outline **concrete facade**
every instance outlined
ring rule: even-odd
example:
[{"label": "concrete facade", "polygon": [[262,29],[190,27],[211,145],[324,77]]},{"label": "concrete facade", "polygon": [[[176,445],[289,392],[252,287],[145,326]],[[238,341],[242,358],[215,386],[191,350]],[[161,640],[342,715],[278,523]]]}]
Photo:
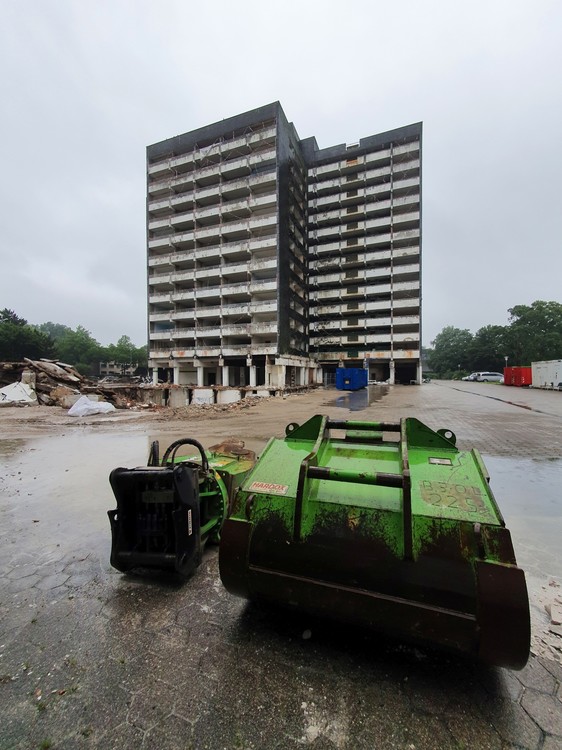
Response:
[{"label": "concrete facade", "polygon": [[405,382],[420,380],[420,189],[421,123],[362,140],[353,147],[339,146],[319,151],[314,137],[302,141],[277,102],[147,147],[147,208],[149,363],[155,378],[180,385],[285,388],[321,382],[340,364],[361,362],[369,367],[372,379]]},{"label": "concrete facade", "polygon": [[421,302],[420,279],[420,193],[421,125],[414,125],[361,140],[358,144],[318,150],[315,138],[302,143],[308,167],[308,223],[310,334],[310,353],[322,364],[325,372],[343,362],[356,367],[363,361],[369,368],[371,380],[398,382],[420,381],[420,312]]}]

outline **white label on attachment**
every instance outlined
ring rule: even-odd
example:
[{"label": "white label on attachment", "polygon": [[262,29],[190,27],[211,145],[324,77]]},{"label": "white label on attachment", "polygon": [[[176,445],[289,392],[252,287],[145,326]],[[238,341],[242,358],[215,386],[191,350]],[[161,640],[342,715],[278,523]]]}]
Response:
[{"label": "white label on attachment", "polygon": [[255,492],[267,494],[282,495],[286,495],[288,490],[288,485],[283,485],[265,482],[255,481],[250,485],[249,490]]}]

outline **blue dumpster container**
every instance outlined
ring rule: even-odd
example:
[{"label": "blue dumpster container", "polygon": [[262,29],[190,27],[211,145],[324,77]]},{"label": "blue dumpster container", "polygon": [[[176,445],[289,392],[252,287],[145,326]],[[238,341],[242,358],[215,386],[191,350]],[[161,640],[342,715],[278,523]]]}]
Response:
[{"label": "blue dumpster container", "polygon": [[367,386],[368,382],[368,373],[366,369],[362,368],[338,368],[336,371],[336,388],[340,390],[358,390]]}]

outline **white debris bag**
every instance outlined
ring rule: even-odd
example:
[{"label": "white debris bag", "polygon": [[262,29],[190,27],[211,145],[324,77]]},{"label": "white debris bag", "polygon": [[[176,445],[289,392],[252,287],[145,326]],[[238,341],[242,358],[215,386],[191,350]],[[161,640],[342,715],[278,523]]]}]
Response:
[{"label": "white debris bag", "polygon": [[107,413],[115,410],[115,407],[111,403],[105,402],[98,402],[92,401],[86,396],[81,396],[69,410],[67,415],[74,416],[88,416],[103,413]]}]

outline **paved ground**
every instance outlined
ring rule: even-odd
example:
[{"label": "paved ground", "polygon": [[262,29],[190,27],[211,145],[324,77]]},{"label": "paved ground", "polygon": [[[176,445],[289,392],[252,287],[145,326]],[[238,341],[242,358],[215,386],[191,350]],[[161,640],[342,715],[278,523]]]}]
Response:
[{"label": "paved ground", "polygon": [[[0,749],[75,748],[162,750],[307,748],[314,750],[400,748],[407,750],[478,748],[562,749],[562,665],[554,658],[534,655],[521,673],[482,667],[453,657],[391,643],[363,633],[306,617],[260,610],[228,595],[219,582],[216,551],[209,550],[196,576],[184,587],[123,577],[108,566],[109,530],[105,510],[114,505],[107,483],[109,468],[143,463],[149,441],[157,436],[166,444],[180,434],[192,434],[208,446],[223,436],[239,436],[258,452],[271,434],[281,435],[286,422],[301,421],[315,413],[387,420],[414,414],[433,427],[453,428],[462,447],[476,446],[499,467],[532,467],[547,464],[560,467],[562,395],[471,383],[434,383],[418,387],[395,387],[369,405],[363,396],[320,392],[264,403],[240,413],[217,414],[194,424],[145,420],[115,422],[58,420],[34,430],[32,410],[20,410],[20,428],[11,410],[0,413],[7,427],[0,448]],[[561,523],[560,496],[554,492],[547,527]],[[561,560],[545,558],[553,567]]]}]

